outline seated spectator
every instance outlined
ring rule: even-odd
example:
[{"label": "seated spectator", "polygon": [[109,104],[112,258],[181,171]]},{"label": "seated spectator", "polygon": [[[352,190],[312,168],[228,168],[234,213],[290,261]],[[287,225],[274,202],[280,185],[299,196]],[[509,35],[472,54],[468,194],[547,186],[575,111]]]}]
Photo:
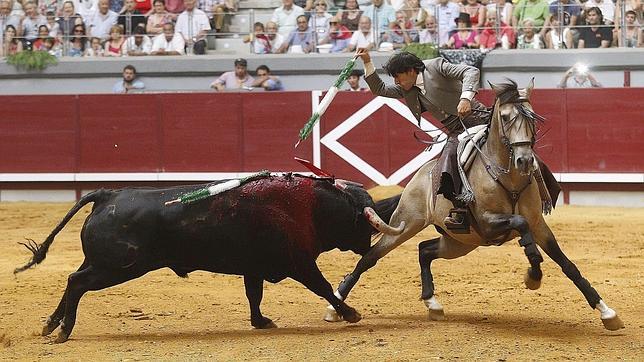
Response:
[{"label": "seated spectator", "polygon": [[[81,17],[86,23],[86,26],[90,26],[86,22],[93,17],[95,13],[99,10],[99,0],[73,0],[75,10]],[[109,10],[109,5],[108,8]]]},{"label": "seated spectator", "polygon": [[123,30],[120,25],[115,25],[111,28],[110,35],[110,39],[105,42],[104,46],[105,56],[112,57],[118,57],[122,56],[122,47],[125,42],[125,38],[123,36]]},{"label": "seated spectator", "polygon": [[56,56],[54,57],[58,58],[62,56],[62,47],[58,43],[55,38],[51,37],[46,37],[43,41],[41,51],[46,51],[51,55]]},{"label": "seated spectator", "polygon": [[166,23],[172,23],[176,19],[176,15],[168,12],[166,9],[164,0],[154,0],[152,13],[148,17],[146,27],[146,31],[148,35],[153,36],[158,35],[163,33],[163,28]]},{"label": "seated spectator", "polygon": [[433,15],[429,15],[425,20],[425,23],[422,30],[419,33],[419,43],[424,44],[433,44],[438,45],[439,41],[439,34],[437,30],[437,24],[436,19]]},{"label": "seated spectator", "polygon": [[622,36],[618,36],[618,46],[623,47],[636,48],[641,46],[643,41],[641,26],[637,24],[636,19],[637,15],[635,11],[630,10],[625,12],[625,38],[623,41],[621,37]]},{"label": "seated spectator", "polygon": [[78,25],[83,24],[83,20],[81,16],[77,13],[76,13],[73,1],[64,1],[62,8],[62,16],[57,19],[60,36],[67,37],[73,35],[73,30],[77,24]]},{"label": "seated spectator", "polygon": [[340,18],[340,24],[344,26],[352,32],[358,31],[359,22],[363,12],[360,8],[357,0],[347,0],[343,9],[339,11],[336,15]]},{"label": "seated spectator", "polygon": [[43,50],[43,43],[45,39],[49,37],[49,28],[45,25],[40,25],[38,28],[38,38],[34,41],[32,46],[32,50],[36,51],[39,50]]},{"label": "seated spectator", "polygon": [[315,12],[310,16],[308,26],[314,33],[318,42],[324,39],[328,36],[330,26],[329,22],[332,17],[327,11],[327,4],[325,0],[316,0],[315,5]]},{"label": "seated spectator", "polygon": [[212,21],[211,26],[215,31],[219,33],[224,31],[225,17],[228,14],[233,13],[237,11],[237,0],[199,0],[202,1],[209,2],[213,2],[213,3],[208,10],[201,8],[211,17]]},{"label": "seated spectator", "polygon": [[124,0],[110,0],[110,2],[109,9],[117,13],[118,14],[123,10],[124,6]]},{"label": "seated spectator", "polygon": [[256,78],[253,82],[252,87],[263,88],[268,91],[279,91],[284,90],[281,80],[276,76],[271,75],[270,69],[265,65],[260,65],[256,70]]},{"label": "seated spectator", "polygon": [[123,70],[123,79],[115,84],[113,87],[113,93],[127,93],[134,89],[136,90],[140,90],[145,88],[144,83],[136,78],[136,68],[131,65],[126,65]]},{"label": "seated spectator", "polygon": [[297,27],[297,18],[302,15],[304,15],[304,11],[301,7],[294,5],[293,0],[282,0],[283,5],[275,9],[272,16],[271,21],[277,24],[278,28],[278,32],[286,39]]},{"label": "seated spectator", "polygon": [[[576,23],[581,12],[581,6],[573,1],[569,0],[554,0],[549,6],[550,16],[544,25],[544,31],[554,31],[554,33],[545,37],[546,44],[548,48],[555,49],[563,48],[563,47],[559,39],[563,34],[564,43],[566,48],[573,48],[573,38],[576,31],[569,28]],[[560,25],[563,25],[564,29],[560,35],[559,31]],[[563,21],[561,24],[559,20],[560,17]],[[556,21],[557,25],[552,24]]]},{"label": "seated spectator", "polygon": [[23,8],[25,12],[25,16],[22,21],[21,26],[21,33],[23,38],[24,48],[29,50],[32,49],[32,45],[38,37],[38,30],[41,25],[46,25],[47,23],[46,18],[38,13],[38,10],[35,3],[31,1],[28,1],[23,4]]},{"label": "seated spectator", "polygon": [[424,28],[426,19],[430,14],[423,8],[422,8],[419,0],[408,0],[403,8],[405,10],[407,18],[411,20],[416,28]]},{"label": "seated spectator", "polygon": [[281,47],[284,42],[284,38],[278,31],[278,25],[274,22],[270,21],[266,23],[266,35],[268,39],[270,45],[271,53],[278,53],[278,51]]},{"label": "seated spectator", "polygon": [[294,0],[294,4],[300,7],[306,12],[312,11],[314,7],[314,1],[312,0]]},{"label": "seated spectator", "polygon": [[602,13],[598,7],[594,7],[586,10],[586,17],[585,17],[587,26],[583,27],[579,30],[579,39],[578,48],[606,48],[610,47],[613,39],[612,27],[604,25]]},{"label": "seated spectator", "polygon": [[391,22],[395,22],[396,18],[395,11],[393,7],[385,2],[385,0],[373,0],[371,5],[364,8],[363,16],[367,16],[371,22],[377,21],[378,27],[378,33],[381,34],[388,30]]},{"label": "seated spectator", "polygon": [[562,34],[560,31],[560,24],[558,19],[553,16],[549,22],[549,26],[550,30],[546,34],[545,38],[545,42],[546,48],[551,49],[563,49],[572,47],[573,37],[569,27],[563,28]]},{"label": "seated spectator", "polygon": [[205,54],[206,46],[206,37],[211,28],[207,15],[201,10],[195,8],[196,0],[184,0],[184,4],[185,10],[178,16],[176,24],[176,32],[182,36],[186,45],[189,54],[193,52],[200,55]]},{"label": "seated spectator", "polygon": [[246,43],[252,42],[253,48],[253,53],[258,54],[266,54],[271,53],[271,49],[270,42],[265,32],[264,25],[260,22],[256,22],[254,25],[254,32],[248,35],[243,37],[243,42]]},{"label": "seated spectator", "polygon": [[367,88],[361,87],[360,86],[360,78],[364,75],[363,71],[358,69],[354,69],[350,74],[347,79],[347,82],[349,86],[346,90],[349,91],[365,91],[366,89]]},{"label": "seated spectator", "polygon": [[486,7],[486,13],[492,12],[497,14],[497,8],[500,15],[500,21],[508,25],[512,25],[512,21],[513,11],[514,7],[512,2],[508,2],[505,0],[492,0]]},{"label": "seated spectator", "polygon": [[612,0],[589,0],[584,3],[585,10],[589,10],[595,7],[600,9],[603,19],[603,24],[608,25],[614,25],[615,9],[615,5]]},{"label": "seated spectator", "polygon": [[90,43],[90,47],[85,51],[84,56],[89,57],[103,57],[104,55],[104,50],[101,41],[101,39],[96,37],[92,37]]},{"label": "seated spectator", "polygon": [[382,40],[393,44],[394,49],[399,49],[414,42],[418,42],[418,33],[411,21],[407,19],[405,11],[400,10],[395,13],[396,17],[395,21],[390,23],[389,30],[382,35]]},{"label": "seated spectator", "polygon": [[12,8],[10,0],[0,0],[0,19],[4,19],[0,24],[0,36],[4,37],[4,32],[7,26],[10,25],[16,30],[20,28],[21,22],[21,18],[19,15],[11,14],[11,10]]},{"label": "seated spectator", "polygon": [[[75,57],[79,57],[84,55],[86,50],[87,45],[87,41],[85,28],[84,24],[78,24],[73,27],[72,35],[69,39],[66,47],[67,51],[67,56]],[[98,40],[98,46],[101,47],[101,55],[103,54],[101,41],[99,37]]]},{"label": "seated spectator", "polygon": [[89,35],[93,37],[97,37],[104,41],[110,36],[111,28],[117,23],[118,17],[117,13],[109,9],[109,0],[98,0],[98,11],[86,22],[89,27]]},{"label": "seated spectator", "polygon": [[183,55],[184,53],[185,43],[182,36],[175,33],[174,23],[169,22],[163,25],[163,34],[159,35],[154,39],[151,51],[151,55]]},{"label": "seated spectator", "polygon": [[544,0],[519,0],[514,9],[512,25],[516,29],[524,23],[524,20],[529,19],[531,20],[534,31],[539,32],[541,31],[544,24],[549,17],[549,4]]},{"label": "seated spectator", "polygon": [[525,19],[522,24],[522,34],[518,36],[517,41],[517,49],[540,49],[544,48],[544,45],[540,35],[535,32],[534,24],[531,19]]},{"label": "seated spectator", "polygon": [[471,26],[470,17],[468,13],[460,13],[458,18],[456,20],[457,26],[457,30],[450,38],[446,45],[449,48],[457,49],[468,48],[479,48],[479,38],[476,31],[472,30]]},{"label": "seated spectator", "polygon": [[[135,0],[136,6],[135,4],[135,9],[140,13],[147,17],[151,12],[152,10],[153,5],[151,0]],[[147,19],[146,22],[147,24]]]},{"label": "seated spectator", "polygon": [[505,23],[501,21],[498,25],[499,33],[498,43],[497,40],[497,14],[494,12],[488,12],[486,16],[487,21],[483,30],[479,36],[480,49],[493,49],[498,48],[509,49],[515,47],[516,38],[513,29]]},{"label": "seated spectator", "polygon": [[122,52],[123,56],[145,56],[151,54],[152,44],[151,39],[145,34],[145,30],[142,25],[138,25],[135,29],[134,27],[133,35],[126,39],[122,46]]},{"label": "seated spectator", "polygon": [[183,0],[165,0],[165,7],[168,12],[174,15],[177,15],[183,12],[185,9],[184,5]]},{"label": "seated spectator", "polygon": [[124,5],[123,9],[120,13],[118,19],[117,24],[121,26],[126,36],[130,36],[135,28],[139,25],[145,27],[146,23],[146,19],[136,8],[136,4],[135,0],[124,0]]},{"label": "seated spectator", "polygon": [[[561,88],[580,88],[601,87],[601,85],[589,71],[587,66],[578,63],[566,71],[563,77],[558,86]],[[568,81],[572,80],[572,82]]]},{"label": "seated spectator", "polygon": [[244,58],[239,58],[234,61],[235,69],[236,70],[223,73],[220,77],[211,83],[210,87],[217,91],[232,90],[237,90],[252,87],[255,79],[249,75],[247,71],[247,62]]},{"label": "seated spectator", "polygon": [[46,25],[49,31],[49,36],[54,38],[58,36],[59,32],[59,25],[56,19],[55,14],[53,11],[48,11],[46,14],[47,23]]},{"label": "seated spectator", "polygon": [[14,55],[23,50],[23,46],[22,42],[18,41],[16,28],[12,25],[7,25],[4,31],[4,38],[3,47],[0,47],[0,55],[4,57],[5,56]]},{"label": "seated spectator", "polygon": [[332,18],[330,22],[329,36],[325,39],[322,40],[321,44],[331,44],[332,46],[330,50],[331,53],[337,53],[342,52],[348,47],[352,34],[350,30],[345,26],[341,22],[337,15],[333,18]]},{"label": "seated spectator", "polygon": [[475,0],[465,0],[464,4],[459,9],[460,13],[467,13],[470,17],[470,21],[472,25],[473,30],[477,31],[484,26],[486,19],[486,7],[480,3]]},{"label": "seated spectator", "polygon": [[438,20],[439,38],[438,46],[445,47],[448,41],[451,34],[456,28],[456,21],[459,16],[459,6],[455,3],[448,0],[439,0],[439,4],[436,8],[436,16]]},{"label": "seated spectator", "polygon": [[360,20],[359,27],[358,31],[354,32],[350,40],[349,45],[345,50],[345,52],[352,52],[358,48],[365,48],[366,50],[370,50],[374,49],[375,45],[375,37],[373,32],[371,28],[371,22],[370,18],[366,16],[362,16]]},{"label": "seated spectator", "polygon": [[305,15],[300,15],[297,19],[297,27],[289,36],[278,50],[278,53],[283,53],[288,50],[291,53],[311,53],[314,49],[314,42],[312,30],[308,26],[308,22]]}]

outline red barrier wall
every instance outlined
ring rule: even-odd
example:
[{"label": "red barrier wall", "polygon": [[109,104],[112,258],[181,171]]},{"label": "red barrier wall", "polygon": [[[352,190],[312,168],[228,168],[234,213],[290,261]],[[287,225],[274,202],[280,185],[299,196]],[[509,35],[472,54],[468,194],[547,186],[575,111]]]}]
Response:
[{"label": "red barrier wall", "polygon": [[[0,135],[0,173],[52,172],[57,173],[118,172],[248,172],[262,169],[306,171],[292,160],[293,148],[299,130],[311,114],[311,92],[264,93],[195,93],[59,96],[1,96]],[[644,90],[640,88],[556,90],[535,90],[532,97],[534,110],[547,118],[541,132],[547,131],[537,145],[537,151],[556,172],[604,172],[617,173],[644,172],[644,134]],[[424,147],[413,139],[414,126],[387,106],[376,111],[338,141],[387,177],[422,151]],[[345,93],[338,95],[327,111],[321,123],[322,137],[374,98],[368,93]],[[371,183],[367,177],[326,147],[321,146],[323,168],[341,177]],[[308,141],[297,150],[299,157],[312,159],[312,142]],[[478,98],[490,105],[494,95],[483,90]]]}]

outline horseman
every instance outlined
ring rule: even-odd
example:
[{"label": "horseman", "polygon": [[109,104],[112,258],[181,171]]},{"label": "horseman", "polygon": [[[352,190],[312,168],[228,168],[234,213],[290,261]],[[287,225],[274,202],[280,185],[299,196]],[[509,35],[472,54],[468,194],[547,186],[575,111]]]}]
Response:
[{"label": "horseman", "polygon": [[[409,109],[420,124],[421,113],[428,112],[442,123],[448,134],[448,139],[439,159],[440,185],[436,193],[451,201],[454,207],[444,221],[448,228],[457,227],[463,223],[464,208],[468,205],[459,198],[461,184],[457,162],[458,135],[466,128],[489,123],[492,113],[488,108],[474,98],[478,90],[480,73],[477,68],[466,65],[454,65],[439,57],[424,62],[416,56],[408,52],[401,52],[393,55],[383,67],[388,74],[394,78],[395,85],[385,85],[376,72],[368,51],[360,48],[357,54],[364,63],[365,79],[373,95],[395,98],[404,98]],[[560,189],[555,179],[545,165],[539,160],[540,167],[545,177],[548,188],[544,187],[543,177],[537,172],[535,176],[543,199],[547,198],[555,201]]]}]

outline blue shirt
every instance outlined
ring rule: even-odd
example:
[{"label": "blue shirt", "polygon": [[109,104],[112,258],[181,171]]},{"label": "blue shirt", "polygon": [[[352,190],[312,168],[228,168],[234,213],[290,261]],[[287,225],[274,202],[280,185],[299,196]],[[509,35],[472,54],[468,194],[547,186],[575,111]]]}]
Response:
[{"label": "blue shirt", "polygon": [[[124,82],[125,81],[121,80],[115,84],[112,89],[113,93],[126,93],[126,90],[124,86]],[[135,79],[132,83],[132,89],[144,89],[145,87],[143,82],[139,80]]]},{"label": "blue shirt", "polygon": [[390,22],[396,21],[395,9],[391,6],[383,2],[379,8],[372,5],[365,7],[363,15],[369,17],[372,22],[372,27],[377,20],[378,28],[380,33],[388,30]]}]

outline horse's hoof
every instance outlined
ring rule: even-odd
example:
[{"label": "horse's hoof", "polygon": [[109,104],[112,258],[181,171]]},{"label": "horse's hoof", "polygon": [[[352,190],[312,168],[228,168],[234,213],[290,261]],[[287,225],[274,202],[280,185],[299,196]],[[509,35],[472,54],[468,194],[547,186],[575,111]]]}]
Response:
[{"label": "horse's hoof", "polygon": [[526,273],[524,277],[524,282],[526,287],[531,290],[536,290],[540,288],[541,284],[541,280],[535,280],[530,277],[529,273],[526,272]]},{"label": "horse's hoof", "polygon": [[603,324],[606,329],[609,330],[613,331],[625,328],[624,324],[619,317],[619,316],[615,315],[614,317],[606,319],[602,319]]},{"label": "horse's hoof", "polygon": [[266,329],[277,328],[277,326],[271,319],[264,317],[262,321],[260,323],[256,323],[252,324],[253,327],[257,329]]},{"label": "horse's hoof", "polygon": [[356,311],[352,309],[351,311],[347,313],[344,317],[344,320],[350,323],[355,323],[359,322],[362,318],[360,314]]},{"label": "horse's hoof", "polygon": [[333,306],[329,305],[326,309],[326,314],[325,312],[324,320],[328,322],[338,322],[343,321],[343,317],[337,313]]},{"label": "horse's hoof", "polygon": [[49,324],[49,323],[44,325],[41,334],[41,336],[47,336],[53,332],[58,326],[59,325],[53,324]]},{"label": "horse's hoof", "polygon": [[66,333],[61,330],[54,341],[54,343],[58,343],[57,344],[66,342],[69,338],[69,334]]},{"label": "horse's hoof", "polygon": [[439,321],[441,321],[445,319],[444,309],[429,309],[428,312],[428,316],[430,320]]}]

